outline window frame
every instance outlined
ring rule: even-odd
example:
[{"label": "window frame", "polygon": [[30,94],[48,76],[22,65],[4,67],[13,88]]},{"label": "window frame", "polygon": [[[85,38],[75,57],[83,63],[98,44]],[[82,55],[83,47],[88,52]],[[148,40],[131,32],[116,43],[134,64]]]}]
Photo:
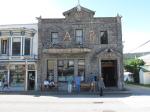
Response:
[{"label": "window frame", "polygon": [[[110,44],[108,42],[108,31],[106,30],[102,31],[100,31],[100,44],[104,44],[102,45],[106,44]],[[101,34],[104,33],[103,35]]]},{"label": "window frame", "polygon": [[[13,37],[12,40],[12,56],[20,56],[21,54],[21,49],[22,45],[21,47],[22,43],[21,40],[22,41],[21,37]],[[13,46],[14,42],[14,38],[19,38],[20,40],[20,42],[17,43],[20,43],[20,47],[19,45],[20,49],[20,52],[16,53],[14,53],[14,47]],[[15,48],[17,49],[19,49],[17,48]],[[19,50],[18,50],[18,51],[19,51]]]},{"label": "window frame", "polygon": [[[75,38],[76,44],[78,44],[82,45],[83,43],[83,29],[75,29]],[[77,31],[81,31],[82,33],[82,35],[78,36],[77,35]]]},{"label": "window frame", "polygon": [[[51,32],[51,40],[52,44],[58,44],[59,42],[59,33],[57,32]],[[57,37],[53,37],[53,34],[57,34]]]},{"label": "window frame", "polygon": [[[58,76],[58,82],[67,82],[68,81],[68,77],[72,77],[73,78],[74,77],[75,65],[74,59],[60,59],[58,60],[57,61],[57,66],[58,70],[57,68]],[[71,75],[68,75],[68,71],[69,73],[70,71],[74,73],[71,73]],[[68,63],[70,62],[74,62],[72,64]],[[72,71],[70,70],[73,69]]]},{"label": "window frame", "polygon": [[[85,59],[78,59],[78,73],[80,76],[81,78],[83,76],[83,78],[81,81],[85,81],[85,72],[86,67],[85,66]],[[84,71],[83,73],[82,71],[83,74],[84,73],[82,76],[81,73],[81,69],[81,67]],[[80,64],[80,61],[84,63],[82,64]],[[84,68],[82,68],[82,67],[83,67]]]},{"label": "window frame", "polygon": [[[24,40],[24,55],[30,55],[31,53],[31,38],[29,38],[25,37]],[[29,45],[27,45],[28,51],[28,53],[26,53],[26,40],[29,40]],[[28,48],[28,46],[29,46],[29,47]]]},{"label": "window frame", "polygon": [[[7,54],[8,49],[8,45],[9,41],[8,43],[8,38],[4,38],[6,39],[2,38],[1,41],[1,54]],[[6,41],[5,45],[4,46],[3,42]],[[5,50],[4,51],[4,49],[5,49]]]}]

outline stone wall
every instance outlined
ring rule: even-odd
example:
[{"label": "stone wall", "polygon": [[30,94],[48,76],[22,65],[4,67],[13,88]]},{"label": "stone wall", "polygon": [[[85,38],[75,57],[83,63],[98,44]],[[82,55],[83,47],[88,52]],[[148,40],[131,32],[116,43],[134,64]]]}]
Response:
[{"label": "stone wall", "polygon": [[[100,75],[100,66],[99,59],[105,59],[112,60],[110,59],[118,60],[118,87],[121,88],[123,87],[123,66],[122,59],[123,55],[122,50],[123,46],[122,45],[122,39],[121,22],[121,18],[120,16],[114,17],[93,17],[94,13],[89,10],[85,9],[82,6],[81,13],[82,14],[77,15],[78,12],[74,9],[70,10],[64,14],[66,18],[58,19],[45,19],[39,18],[38,26],[39,36],[38,52],[39,56],[38,71],[38,76],[39,82],[45,79],[46,77],[47,71],[47,67],[46,60],[52,58],[56,60],[60,58],[69,58],[69,57],[77,59],[80,58],[84,58],[86,63],[86,72],[87,76],[91,72],[98,72]],[[87,53],[73,54],[51,54],[43,53],[44,48],[45,49],[56,49],[65,48],[63,49],[72,48],[79,48],[82,46],[77,46],[75,42],[75,30],[77,29],[83,29],[83,45],[82,47],[91,49],[91,52]],[[58,32],[59,38],[61,45],[62,46],[52,46],[51,39],[51,32]],[[108,44],[101,44],[100,41],[100,31],[107,31],[108,33]],[[67,47],[64,38],[66,34],[66,31],[70,36],[71,40],[67,43]],[[93,39],[91,41],[90,34],[91,31],[95,32],[94,33]],[[109,48],[110,52],[108,53],[107,51]]]}]

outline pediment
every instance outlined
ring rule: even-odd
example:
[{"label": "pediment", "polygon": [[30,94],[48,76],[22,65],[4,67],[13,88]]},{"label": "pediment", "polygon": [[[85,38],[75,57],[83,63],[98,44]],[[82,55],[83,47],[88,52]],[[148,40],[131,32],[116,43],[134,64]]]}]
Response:
[{"label": "pediment", "polygon": [[79,5],[69,10],[64,12],[63,15],[67,18],[82,18],[87,17],[85,18],[89,17],[90,18],[94,16],[95,12],[89,9],[83,7]]}]

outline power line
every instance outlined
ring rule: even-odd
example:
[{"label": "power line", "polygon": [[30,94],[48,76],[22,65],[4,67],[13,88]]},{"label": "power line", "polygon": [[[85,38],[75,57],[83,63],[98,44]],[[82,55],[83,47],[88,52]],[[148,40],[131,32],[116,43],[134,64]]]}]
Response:
[{"label": "power line", "polygon": [[128,52],[132,52],[145,45],[150,42],[150,40],[147,41],[140,45],[136,48]]}]

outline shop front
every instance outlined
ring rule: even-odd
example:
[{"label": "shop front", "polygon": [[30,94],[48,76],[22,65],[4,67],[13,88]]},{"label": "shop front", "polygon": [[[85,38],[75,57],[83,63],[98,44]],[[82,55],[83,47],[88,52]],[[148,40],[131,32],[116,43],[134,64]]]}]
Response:
[{"label": "shop front", "polygon": [[81,82],[84,82],[85,80],[85,59],[58,59],[54,61],[55,60],[49,59],[47,61],[47,77],[49,81],[53,81],[58,83],[58,90],[67,90],[68,83],[70,80],[73,84],[75,76],[80,76]]},{"label": "shop front", "polygon": [[0,68],[0,88],[2,89],[4,84],[3,80],[6,80],[8,84],[8,88],[4,88],[4,90],[11,91],[22,91],[33,90],[37,90],[37,79],[36,81],[37,77],[36,65],[35,63],[31,63],[29,62],[25,64],[24,62],[16,63],[18,62],[12,63],[12,62],[6,65],[1,65]]}]

